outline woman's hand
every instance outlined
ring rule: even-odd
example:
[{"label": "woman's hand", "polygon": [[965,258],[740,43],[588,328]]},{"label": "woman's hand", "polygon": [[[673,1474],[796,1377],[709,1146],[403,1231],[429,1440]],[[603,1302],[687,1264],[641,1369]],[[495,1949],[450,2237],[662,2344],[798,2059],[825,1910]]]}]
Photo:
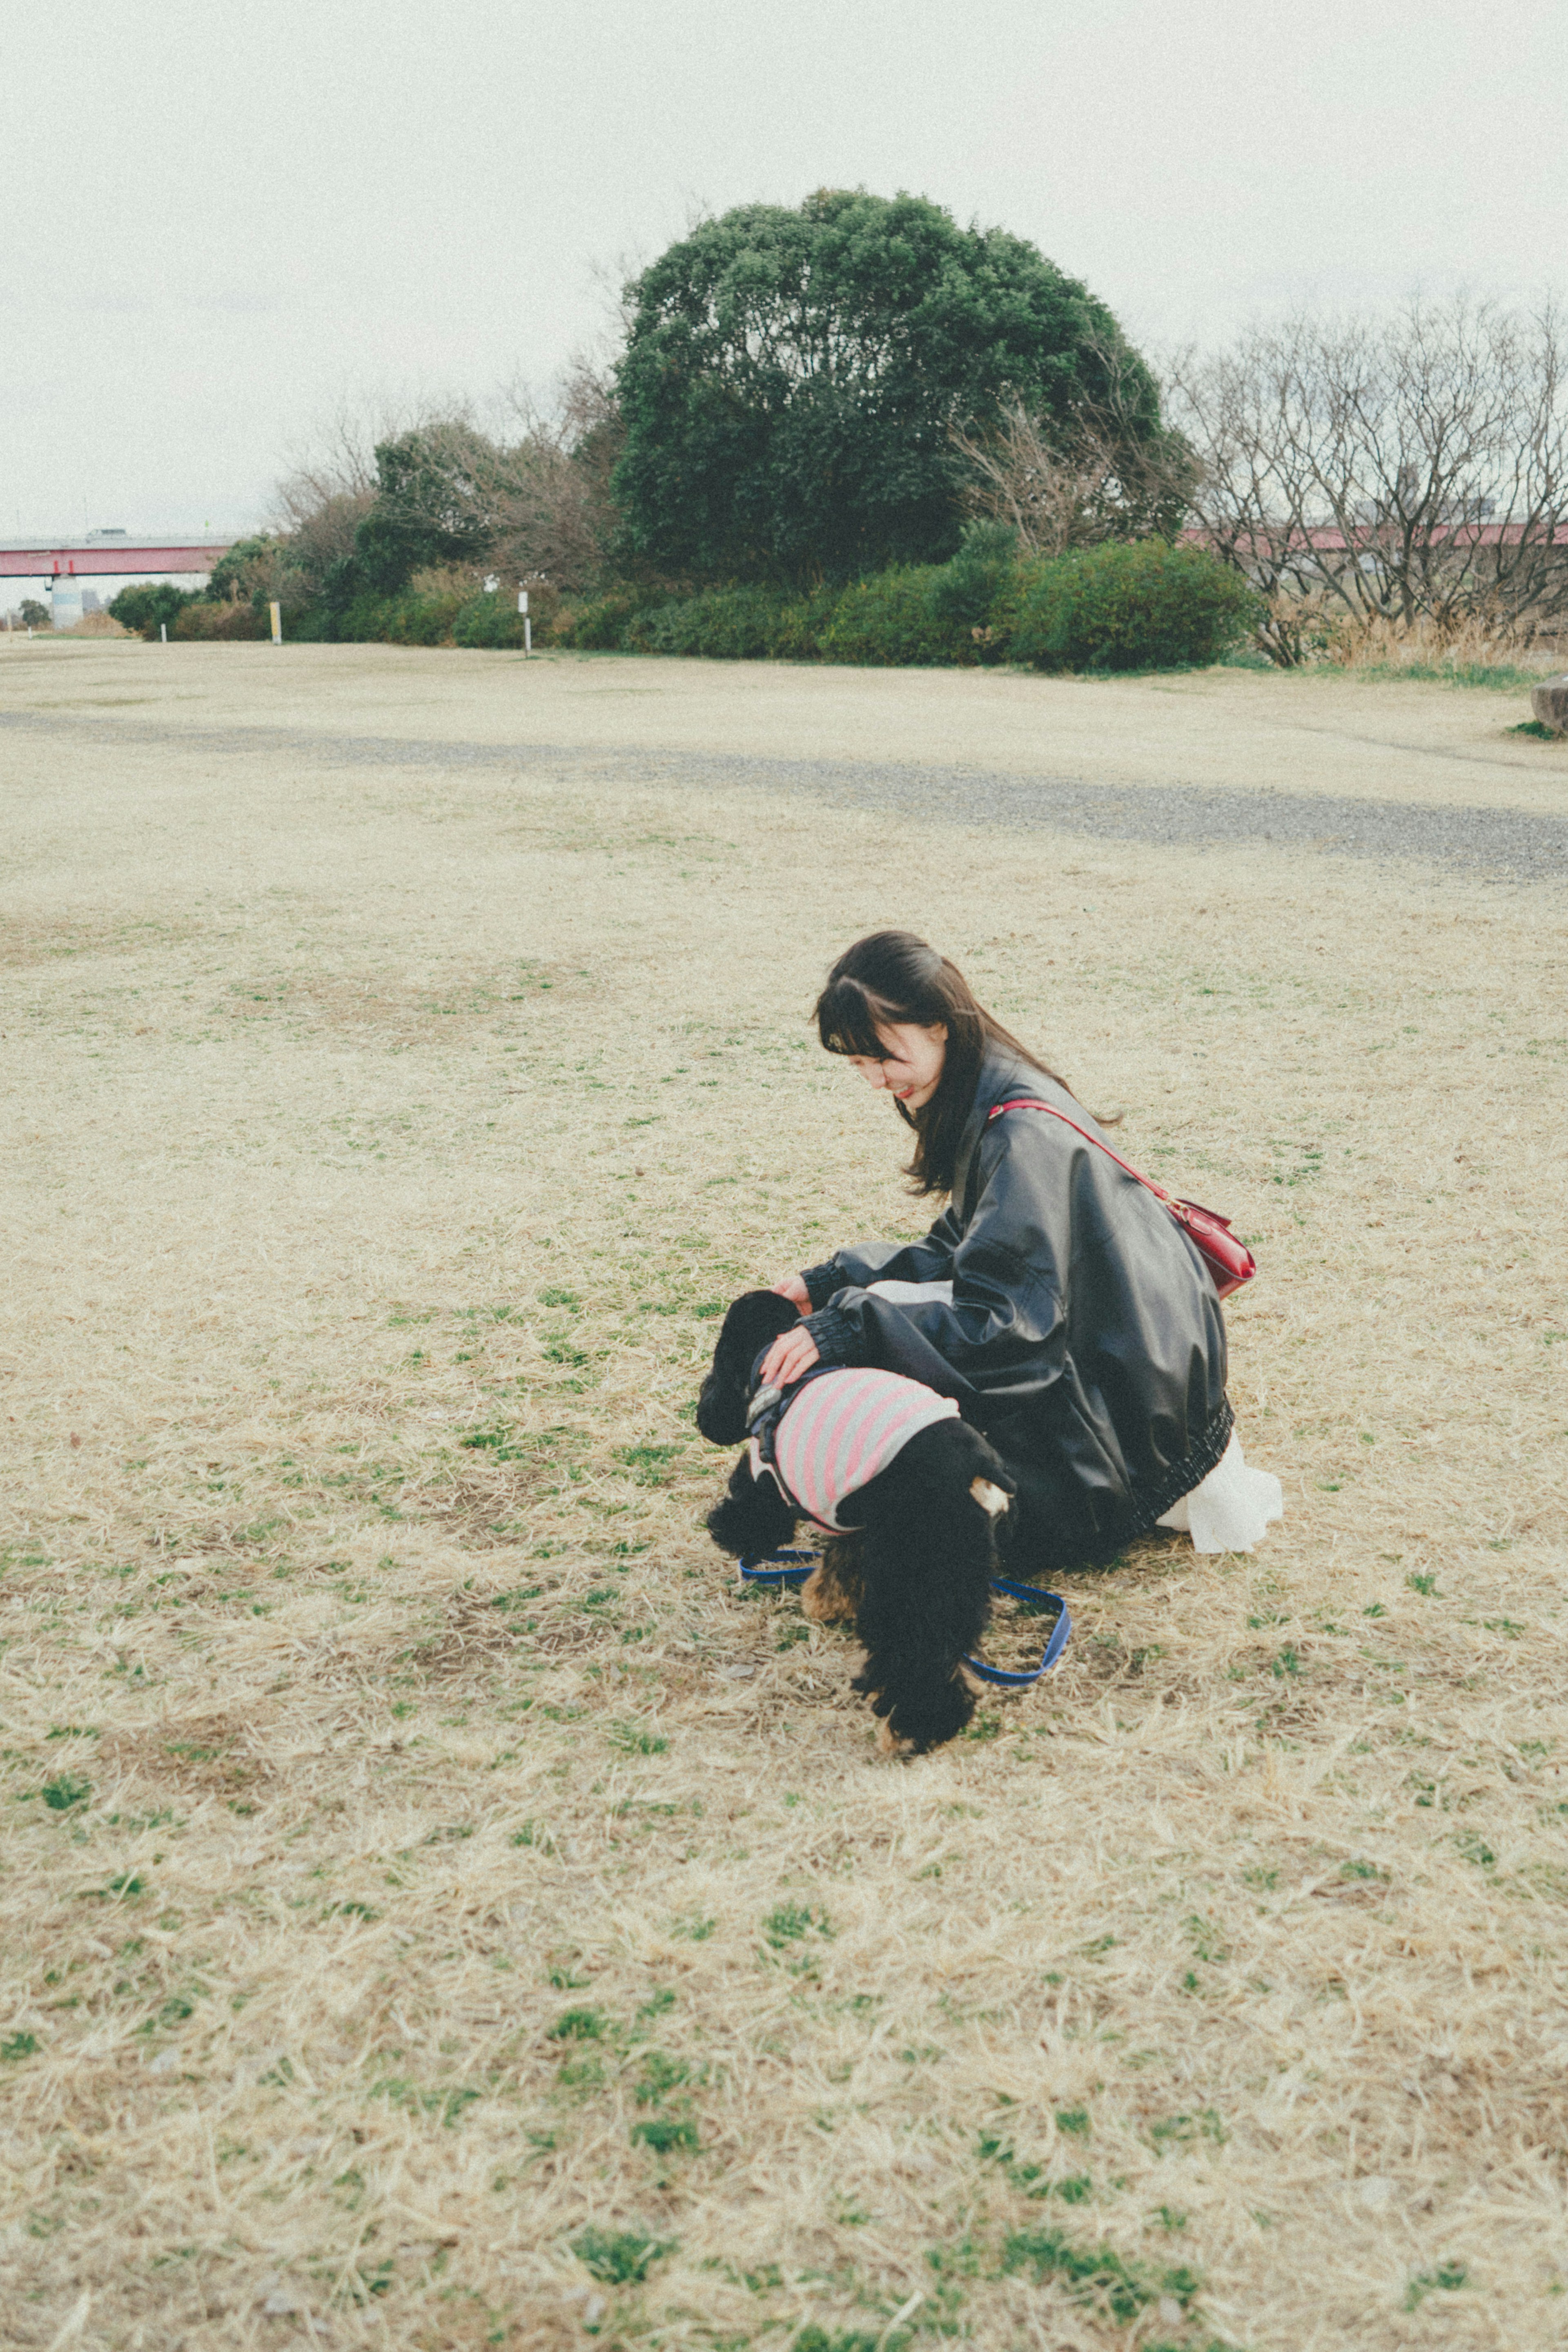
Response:
[{"label": "woman's hand", "polygon": [[803,1315],[811,1312],[811,1304],[808,1289],[800,1274],[790,1274],[778,1280],[772,1286],[775,1293],[783,1296],[796,1305]]},{"label": "woman's hand", "polygon": [[758,1376],[759,1385],[784,1388],[800,1380],[819,1360],[819,1348],[809,1331],[798,1326],[776,1339],[763,1360]]}]

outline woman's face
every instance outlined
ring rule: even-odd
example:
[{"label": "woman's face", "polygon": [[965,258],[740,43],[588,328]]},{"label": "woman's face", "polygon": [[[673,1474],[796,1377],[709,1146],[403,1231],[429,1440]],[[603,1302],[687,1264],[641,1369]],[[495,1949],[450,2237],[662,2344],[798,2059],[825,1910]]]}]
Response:
[{"label": "woman's face", "polygon": [[939,1084],[945,1064],[947,1032],[945,1024],[929,1027],[910,1024],[878,1025],[877,1036],[885,1052],[880,1056],[849,1055],[850,1064],[873,1088],[889,1090],[907,1111],[916,1111],[930,1101]]}]

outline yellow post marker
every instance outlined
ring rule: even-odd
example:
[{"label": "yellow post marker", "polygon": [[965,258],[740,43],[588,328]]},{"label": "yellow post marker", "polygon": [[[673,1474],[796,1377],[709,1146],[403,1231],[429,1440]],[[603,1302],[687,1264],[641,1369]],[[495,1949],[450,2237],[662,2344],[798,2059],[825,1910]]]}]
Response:
[{"label": "yellow post marker", "polygon": [[275,645],[282,645],[281,606],[279,601],[272,601],[269,605],[271,624],[271,642]]}]

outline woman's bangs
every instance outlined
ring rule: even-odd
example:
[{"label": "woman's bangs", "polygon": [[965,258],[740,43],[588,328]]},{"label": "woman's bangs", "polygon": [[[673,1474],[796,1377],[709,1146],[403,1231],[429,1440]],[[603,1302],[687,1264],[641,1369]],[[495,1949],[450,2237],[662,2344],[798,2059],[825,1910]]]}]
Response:
[{"label": "woman's bangs", "polygon": [[826,1051],[841,1055],[882,1059],[887,1050],[878,1033],[879,1020],[884,1026],[899,1018],[895,1009],[872,998],[862,983],[847,978],[830,984],[819,1001],[815,1013],[821,1044]]}]

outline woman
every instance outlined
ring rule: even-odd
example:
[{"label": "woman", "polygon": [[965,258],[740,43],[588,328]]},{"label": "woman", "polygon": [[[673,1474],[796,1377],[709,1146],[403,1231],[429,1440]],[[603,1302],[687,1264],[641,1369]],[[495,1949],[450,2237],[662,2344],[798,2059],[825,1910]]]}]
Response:
[{"label": "woman", "polygon": [[1218,1299],[1202,1255],[1156,1198],[1061,1118],[1012,1105],[1027,1097],[1056,1105],[1091,1137],[1100,1131],[1062,1083],[979,1005],[956,967],[911,933],[886,930],[862,940],[835,962],[815,1010],[821,1042],[893,1100],[916,1141],[909,1171],[918,1195],[947,1194],[947,1206],[921,1243],[848,1249],[774,1286],[801,1309],[801,1320],[774,1343],[760,1370],[763,1381],[784,1387],[818,1362],[893,1369],[952,1397],[1003,1458],[1018,1484],[1019,1566],[1031,1572],[1104,1561],[1156,1523],[1190,1528],[1202,1549],[1247,1549],[1281,1507],[1278,1482],[1244,1465],[1226,1391],[1226,1334]]}]

